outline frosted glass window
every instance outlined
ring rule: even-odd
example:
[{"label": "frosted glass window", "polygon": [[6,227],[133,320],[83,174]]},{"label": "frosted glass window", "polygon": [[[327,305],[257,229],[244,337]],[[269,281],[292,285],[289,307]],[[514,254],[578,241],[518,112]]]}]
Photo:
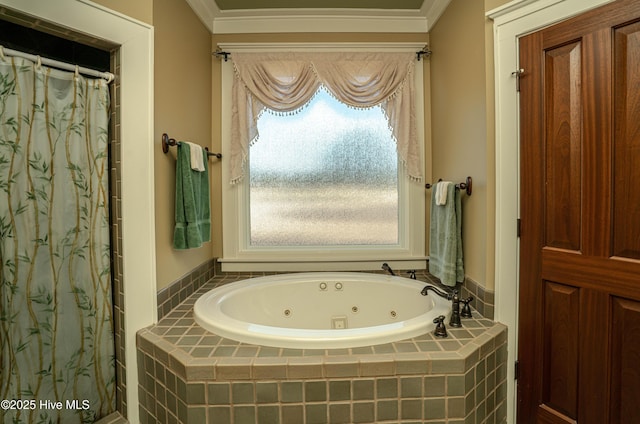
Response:
[{"label": "frosted glass window", "polygon": [[296,113],[285,115],[263,113],[258,122],[259,139],[250,149],[249,167],[250,225],[250,246],[315,246],[398,245],[398,160],[395,143],[381,107],[362,110],[348,107],[333,98],[324,89],[320,89],[314,99],[304,108]]}]

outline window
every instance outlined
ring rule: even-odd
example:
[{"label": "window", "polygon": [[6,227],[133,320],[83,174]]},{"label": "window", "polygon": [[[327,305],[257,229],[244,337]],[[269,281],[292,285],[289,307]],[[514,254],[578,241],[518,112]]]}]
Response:
[{"label": "window", "polygon": [[395,144],[386,119],[380,107],[365,109],[350,108],[330,96],[326,90],[320,89],[310,104],[297,113],[285,115],[264,112],[257,123],[261,139],[250,147],[249,172],[250,246],[297,246],[398,245],[398,162]]},{"label": "window", "polygon": [[[265,271],[363,269],[379,268],[383,261],[401,261],[408,267],[424,268],[425,262],[425,197],[424,182],[413,181],[407,176],[399,159],[388,122],[381,108],[357,109],[342,104],[321,87],[312,100],[300,110],[289,113],[263,113],[258,120],[259,139],[250,147],[245,176],[239,184],[230,184],[228,165],[223,159],[223,250],[222,265],[224,271],[261,270]],[[231,85],[234,71],[230,63],[223,63],[223,153],[227,152],[230,134]],[[415,73],[418,106],[422,104],[422,71],[420,61]],[[422,140],[422,119],[418,123],[418,132]],[[418,116],[424,114],[420,106]]]}]

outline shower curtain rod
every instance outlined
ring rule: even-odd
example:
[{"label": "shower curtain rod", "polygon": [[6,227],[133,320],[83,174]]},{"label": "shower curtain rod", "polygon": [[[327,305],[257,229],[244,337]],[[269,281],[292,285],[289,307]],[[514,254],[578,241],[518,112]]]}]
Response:
[{"label": "shower curtain rod", "polygon": [[41,57],[39,55],[35,55],[7,48],[0,45],[0,60],[4,60],[5,55],[24,58],[36,63],[45,65],[82,74],[107,80],[107,83],[111,83],[115,78],[114,74],[107,72],[102,72],[88,68],[59,61],[52,59]]}]

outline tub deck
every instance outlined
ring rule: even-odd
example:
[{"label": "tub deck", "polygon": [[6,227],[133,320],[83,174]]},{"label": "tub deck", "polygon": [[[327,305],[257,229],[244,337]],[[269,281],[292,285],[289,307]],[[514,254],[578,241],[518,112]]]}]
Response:
[{"label": "tub deck", "polygon": [[[474,318],[463,320],[463,329],[447,328],[450,337],[438,340],[430,333],[397,342],[356,348],[328,349],[297,349],[266,347],[242,343],[221,337],[204,330],[193,320],[193,305],[198,297],[216,286],[248,277],[225,274],[212,279],[153,326],[139,331],[137,335],[140,390],[141,422],[256,423],[331,423],[348,422],[503,423],[506,419],[506,326],[484,318],[474,311]],[[420,274],[418,280],[431,282]]]}]

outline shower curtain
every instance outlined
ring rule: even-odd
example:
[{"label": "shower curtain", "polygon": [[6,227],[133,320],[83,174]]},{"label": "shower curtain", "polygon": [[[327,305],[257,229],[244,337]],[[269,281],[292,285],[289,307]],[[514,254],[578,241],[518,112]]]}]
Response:
[{"label": "shower curtain", "polygon": [[91,422],[115,410],[115,369],[110,261],[108,182],[108,127],[109,95],[106,81],[87,79],[79,75],[44,67],[21,58],[0,58],[0,401],[0,423],[74,423]]}]

